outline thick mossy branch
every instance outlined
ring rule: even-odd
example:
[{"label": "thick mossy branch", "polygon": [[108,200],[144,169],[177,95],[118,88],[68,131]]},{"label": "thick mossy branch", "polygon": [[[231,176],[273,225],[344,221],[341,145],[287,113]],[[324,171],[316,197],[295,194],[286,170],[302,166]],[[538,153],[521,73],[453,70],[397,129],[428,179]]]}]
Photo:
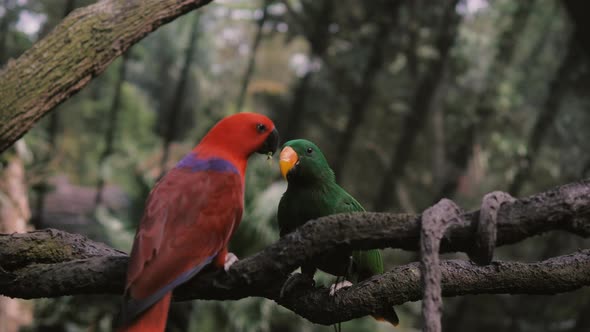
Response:
[{"label": "thick mossy branch", "polygon": [[[380,213],[359,213],[326,217],[307,223],[295,232],[283,238],[259,253],[235,263],[228,273],[221,271],[206,271],[180,288],[174,295],[177,300],[198,299],[238,299],[250,296],[260,296],[270,298],[314,322],[328,324],[378,312],[383,306],[421,299],[420,272],[417,264],[402,266],[338,294],[335,299],[328,297],[326,289],[320,288],[298,291],[281,300],[277,295],[284,280],[290,272],[312,257],[329,250],[345,247],[360,249],[393,247],[414,250],[418,249],[420,230],[420,216]],[[53,297],[66,295],[98,293],[121,294],[128,259],[119,252],[76,235],[52,230],[46,230],[17,235],[0,235],[0,294],[23,298]],[[489,266],[480,267],[465,261],[441,262],[442,288],[444,296],[485,293],[522,293],[543,294],[573,290],[590,284],[590,252],[582,251],[575,254],[533,264],[495,262]],[[514,243],[526,238],[552,230],[564,230],[585,237],[590,236],[590,180],[585,180],[563,186],[501,206],[498,216],[497,245]],[[478,212],[464,214],[464,220],[448,229],[441,242],[441,251],[471,251]],[[52,250],[40,252],[34,248],[44,245]]]},{"label": "thick mossy branch", "polygon": [[75,10],[62,21],[52,32],[0,72],[0,153],[29,130],[38,119],[86,85],[92,79],[105,70],[110,63],[142,38],[162,25],[194,9],[211,2],[211,0],[104,0],[92,5]]},{"label": "thick mossy branch", "polygon": [[6,269],[13,270],[33,264],[48,264],[95,257],[113,257],[120,256],[127,257],[126,253],[112,248],[102,243],[94,242],[83,236],[78,234],[72,234],[57,230],[49,229],[39,231],[35,231],[27,233],[0,234],[0,258],[1,256],[0,267]]}]

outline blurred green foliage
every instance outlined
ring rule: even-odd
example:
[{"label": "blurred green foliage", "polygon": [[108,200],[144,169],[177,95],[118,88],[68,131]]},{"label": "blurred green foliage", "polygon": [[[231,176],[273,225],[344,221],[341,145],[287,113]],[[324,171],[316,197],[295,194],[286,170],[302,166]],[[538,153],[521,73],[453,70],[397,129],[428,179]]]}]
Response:
[{"label": "blurred green foliage", "polygon": [[[282,128],[317,142],[330,161],[339,158],[337,148],[356,103],[364,105],[364,117],[340,168],[342,185],[370,210],[377,198],[388,164],[405,162],[387,211],[419,212],[446,194],[468,209],[476,208],[485,192],[508,189],[530,153],[535,154],[518,195],[526,195],[590,175],[590,105],[587,55],[565,61],[565,55],[571,48],[572,23],[559,2],[462,0],[455,9],[461,17],[444,70],[435,79],[435,89],[422,129],[415,132],[416,140],[406,161],[392,160],[392,153],[413,109],[412,99],[441,53],[436,44],[447,2],[402,1],[397,11],[390,10],[394,0],[276,0],[270,1],[218,0],[157,30],[129,50],[115,132],[114,151],[101,163],[121,59],[116,60],[109,69],[71,99],[56,108],[57,120],[46,117],[24,138],[35,158],[28,168],[32,205],[60,194],[57,176],[65,176],[79,190],[93,190],[102,177],[107,187],[124,193],[126,204],[110,196],[99,206],[94,206],[92,194],[76,214],[87,235],[128,251],[146,197],[162,170],[161,166],[170,167],[197,142],[217,120],[236,111],[236,102],[250,55],[256,53],[256,67],[248,85],[244,110],[266,113]],[[447,331],[563,331],[574,327],[582,308],[590,309],[590,294],[583,290],[551,297],[515,296],[472,296],[445,300],[444,324]],[[269,300],[250,298],[232,302],[198,301],[173,305],[169,331],[329,331],[333,328],[314,325]],[[241,257],[255,253],[278,239],[275,211],[286,184],[279,178],[277,163],[255,155],[248,166],[244,219],[230,246]],[[0,64],[15,58],[61,21],[70,0],[7,1],[0,12]],[[108,331],[119,300],[116,296],[84,296],[35,300],[35,321],[27,331]],[[498,259],[534,261],[588,246],[588,242],[561,234],[549,234],[496,250]],[[193,27],[197,27],[195,51],[189,62],[187,80],[171,145],[163,147],[163,137],[169,122]],[[420,329],[419,302],[400,305],[401,331]],[[391,326],[364,318],[342,324],[345,331],[393,331]],[[42,226],[63,227],[64,215],[55,212],[56,206],[47,205],[35,212]],[[418,259],[415,253],[385,250],[386,268]],[[552,120],[542,126],[540,148],[531,151],[531,135],[543,112],[555,112]],[[251,49],[264,4],[269,4],[258,51]],[[553,107],[547,107],[554,81],[561,90]],[[369,61],[376,42],[383,61],[375,63]],[[371,95],[363,100],[357,91],[372,83]],[[369,83],[365,74],[370,65],[377,71]],[[322,15],[326,1],[333,1],[329,15]],[[384,38],[376,38],[383,25],[389,29]],[[327,284],[333,279],[321,274],[319,282]],[[76,0],[74,6],[89,5],[92,1]],[[296,119],[302,124],[294,129],[290,119]],[[168,149],[168,159],[162,163],[163,149]],[[49,193],[36,188],[50,187]]]}]

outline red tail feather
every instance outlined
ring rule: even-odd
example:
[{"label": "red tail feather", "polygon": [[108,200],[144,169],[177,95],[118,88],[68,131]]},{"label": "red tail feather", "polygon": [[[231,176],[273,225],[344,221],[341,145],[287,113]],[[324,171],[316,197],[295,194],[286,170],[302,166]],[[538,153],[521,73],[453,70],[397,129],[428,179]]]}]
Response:
[{"label": "red tail feather", "polygon": [[157,332],[164,331],[167,319],[171,298],[171,292],[169,292],[159,301],[155,303],[152,307],[147,310],[137,319],[128,325],[118,329],[117,332]]}]

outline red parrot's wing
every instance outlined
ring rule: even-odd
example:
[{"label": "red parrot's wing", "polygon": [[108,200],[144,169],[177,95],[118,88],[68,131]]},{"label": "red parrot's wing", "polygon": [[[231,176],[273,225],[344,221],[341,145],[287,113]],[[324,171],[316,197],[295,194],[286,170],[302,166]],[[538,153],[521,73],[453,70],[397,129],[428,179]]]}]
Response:
[{"label": "red parrot's wing", "polygon": [[229,238],[240,221],[243,207],[243,188],[241,176],[229,163],[220,170],[219,163],[197,168],[183,167],[182,162],[164,177],[158,183],[149,195],[144,213],[133,246],[129,263],[126,286],[126,292],[131,298],[125,309],[125,320],[129,320],[146,309],[175,287],[189,279],[214,259],[219,252],[226,247]]}]

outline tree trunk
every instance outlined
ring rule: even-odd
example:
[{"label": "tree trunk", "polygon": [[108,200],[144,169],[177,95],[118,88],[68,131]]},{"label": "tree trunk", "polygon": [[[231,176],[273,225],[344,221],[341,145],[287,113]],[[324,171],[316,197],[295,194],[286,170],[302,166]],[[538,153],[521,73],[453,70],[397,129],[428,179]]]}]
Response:
[{"label": "tree trunk", "polygon": [[8,34],[9,20],[9,12],[11,9],[12,5],[10,0],[2,0],[2,6],[5,10],[4,14],[0,19],[0,68],[7,59],[6,50],[6,42]]},{"label": "tree trunk", "polygon": [[[50,116],[50,122],[48,130],[49,138],[48,138],[50,146],[50,150],[54,150],[56,138],[59,131],[59,112],[52,112]],[[75,7],[75,0],[66,0],[64,8],[63,17],[64,19]]]},{"label": "tree trunk", "polygon": [[199,25],[199,17],[195,16],[192,23],[190,35],[185,53],[184,63],[181,69],[180,74],[175,90],[174,95],[167,111],[168,115],[167,124],[164,135],[163,142],[163,151],[160,165],[161,172],[160,177],[164,175],[167,170],[166,164],[168,160],[170,145],[175,140],[178,118],[182,110],[187,82],[189,77],[193,56],[196,48]]},{"label": "tree trunk", "polygon": [[270,3],[270,0],[264,0],[262,11],[262,15],[257,23],[257,29],[255,37],[251,48],[251,52],[250,56],[244,76],[242,82],[239,94],[236,104],[236,112],[241,112],[243,107],[244,102],[247,90],[253,74],[255,68],[257,51],[263,36],[263,27],[267,19],[268,13],[268,7]]},{"label": "tree trunk", "polygon": [[304,76],[299,79],[293,93],[291,105],[287,114],[287,119],[283,121],[282,130],[279,130],[284,141],[288,141],[297,137],[300,130],[301,123],[304,117],[305,109],[305,99],[308,93],[308,92],[313,73],[309,70]]},{"label": "tree trunk", "polygon": [[[446,157],[446,149],[445,126],[445,108],[442,102],[432,106],[432,116],[430,126],[432,129],[434,143],[432,141],[432,166],[433,182],[435,186],[439,186],[445,180]],[[442,86],[438,91],[438,95],[433,99],[437,100],[441,98],[446,92],[445,86]],[[444,71],[442,81],[446,81],[447,71]]]},{"label": "tree trunk", "polygon": [[[24,164],[21,158],[18,154],[13,156],[8,156],[7,164],[0,172],[0,233],[23,233],[27,231],[27,223],[30,217],[30,211],[28,201]],[[18,332],[21,326],[29,325],[32,321],[32,305],[21,300],[0,296],[0,331],[5,332]],[[21,141],[16,143],[24,149],[24,142]]]},{"label": "tree trunk", "polygon": [[[350,111],[345,129],[341,134],[337,147],[335,159],[332,165],[337,181],[341,179],[343,170],[348,156],[350,152],[358,130],[363,122],[366,110],[375,91],[375,80],[384,63],[384,50],[387,40],[390,36],[390,32],[394,22],[383,21],[378,23],[378,29],[359,85],[349,96]],[[402,1],[398,0],[390,2],[386,9],[391,13],[391,17],[393,21],[397,18]]]},{"label": "tree trunk", "polygon": [[431,108],[431,103],[436,93],[436,90],[440,81],[443,76],[444,68],[446,62],[450,51],[455,41],[457,28],[459,24],[460,18],[456,11],[456,6],[459,0],[453,0],[448,3],[441,25],[441,31],[436,42],[436,47],[439,53],[438,58],[431,63],[429,68],[417,87],[410,109],[412,110],[405,120],[400,138],[392,153],[392,159],[386,172],[379,191],[373,205],[375,211],[381,211],[387,209],[390,205],[393,198],[397,199],[395,194],[398,181],[403,175],[416,139],[424,125],[427,121],[426,118]]},{"label": "tree trunk", "polygon": [[577,46],[578,40],[573,33],[567,47],[567,52],[562,61],[555,75],[549,85],[548,92],[544,105],[537,118],[529,137],[525,154],[520,159],[517,165],[517,171],[509,186],[508,192],[515,196],[519,194],[523,186],[530,175],[531,169],[540,149],[544,136],[546,135],[559,111],[561,102],[566,90],[572,70],[578,65],[578,58],[579,50]]},{"label": "tree trunk", "polygon": [[590,22],[588,19],[587,8],[588,2],[585,0],[564,0],[563,2],[575,26],[576,33],[575,37],[585,51],[586,56],[590,58]]},{"label": "tree trunk", "polygon": [[[49,147],[46,156],[42,157],[41,163],[48,164],[55,155],[55,151],[57,150],[57,137],[60,130],[60,112],[51,112],[47,131]],[[35,216],[34,223],[37,229],[43,225],[43,214],[45,199],[48,188],[47,179],[43,179],[42,183],[37,188],[37,195],[35,207]],[[63,16],[64,19],[75,7],[75,0],[66,0],[64,7]]]},{"label": "tree trunk", "polygon": [[117,124],[118,118],[121,108],[121,97],[126,74],[126,69],[129,53],[130,52],[125,52],[122,57],[119,69],[119,76],[115,88],[108,120],[108,126],[105,133],[105,148],[98,161],[99,173],[99,178],[97,184],[95,202],[96,208],[102,203],[102,195],[105,182],[103,168],[105,163],[114,151],[115,136],[117,131]]},{"label": "tree trunk", "polygon": [[[334,0],[323,0],[321,7],[317,11],[304,1],[301,3],[310,16],[312,27],[308,28],[304,25],[302,29],[310,45],[310,50],[307,55],[310,61],[324,59],[326,51],[329,45],[329,36],[330,38],[329,26],[332,21],[333,9]],[[300,78],[296,86],[288,113],[281,126],[279,131],[285,141],[298,137],[301,131],[301,127],[305,114],[306,100],[312,79],[313,73],[310,69],[305,75]]]},{"label": "tree trunk", "polygon": [[162,25],[192,10],[207,4],[212,0],[105,0],[76,10],[66,17],[52,32],[0,72],[0,153],[24,134],[44,115],[85,86],[95,77],[104,71],[109,64],[131,46]]},{"label": "tree trunk", "polygon": [[517,43],[516,42],[517,38],[521,35],[529,19],[535,0],[524,0],[519,2],[512,16],[512,22],[501,34],[498,41],[498,49],[494,60],[487,73],[486,77],[490,78],[488,84],[482,89],[482,93],[478,97],[478,101],[475,107],[476,118],[466,127],[460,137],[463,137],[459,144],[450,149],[448,158],[451,162],[448,168],[448,173],[444,182],[440,184],[438,193],[434,197],[433,202],[437,201],[441,198],[445,197],[449,198],[454,196],[457,191],[460,184],[460,178],[464,176],[473,155],[473,151],[476,138],[476,133],[482,131],[485,125],[486,120],[494,114],[494,101],[497,95],[498,86],[503,76],[505,70],[512,60]]}]

